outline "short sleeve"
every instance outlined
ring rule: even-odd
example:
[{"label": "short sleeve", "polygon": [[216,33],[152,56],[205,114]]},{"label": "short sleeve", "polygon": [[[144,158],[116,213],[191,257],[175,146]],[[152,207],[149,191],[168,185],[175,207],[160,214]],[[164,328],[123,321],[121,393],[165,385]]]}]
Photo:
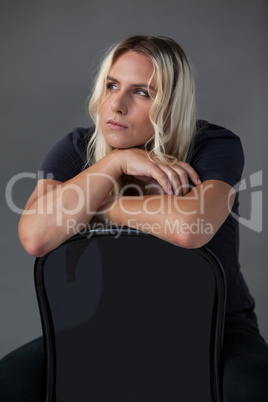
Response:
[{"label": "short sleeve", "polygon": [[196,135],[192,149],[187,161],[196,171],[199,175],[202,182],[213,179],[223,181],[233,186],[240,182],[244,164],[244,154],[240,139],[237,135],[222,127],[207,123],[203,125],[203,127]]},{"label": "short sleeve", "polygon": [[85,167],[87,163],[86,152],[87,144],[89,140],[92,130],[88,129],[78,128],[73,131],[57,142],[45,157],[41,166],[41,173],[40,178],[52,179],[63,182],[67,181],[81,172]]}]

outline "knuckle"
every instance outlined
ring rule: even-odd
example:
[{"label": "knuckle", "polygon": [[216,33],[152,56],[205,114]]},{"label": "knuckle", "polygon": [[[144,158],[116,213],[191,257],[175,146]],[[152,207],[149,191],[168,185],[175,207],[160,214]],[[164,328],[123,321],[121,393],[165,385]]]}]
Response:
[{"label": "knuckle", "polygon": [[159,173],[158,174],[161,179],[166,180],[167,180],[167,176],[165,172],[159,168]]},{"label": "knuckle", "polygon": [[185,167],[189,167],[190,166],[188,162],[180,161],[179,161],[176,163],[180,165],[178,166]]},{"label": "knuckle", "polygon": [[185,162],[181,162],[181,168],[190,173],[195,173],[195,171],[189,163]]},{"label": "knuckle", "polygon": [[178,175],[177,172],[172,169],[169,171],[169,174],[171,178],[171,179],[175,180],[178,179]]},{"label": "knuckle", "polygon": [[187,180],[188,182],[188,175],[186,171],[182,170],[180,173],[181,178],[185,181]]}]

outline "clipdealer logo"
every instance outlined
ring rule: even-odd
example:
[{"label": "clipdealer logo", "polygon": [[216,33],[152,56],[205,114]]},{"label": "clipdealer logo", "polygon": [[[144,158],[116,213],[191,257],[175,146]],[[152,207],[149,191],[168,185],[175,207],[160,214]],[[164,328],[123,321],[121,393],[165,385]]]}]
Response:
[{"label": "clipdealer logo", "polygon": [[262,232],[263,226],[263,190],[262,192],[263,177],[262,170],[255,173],[251,174],[249,178],[249,186],[248,181],[244,178],[235,186],[235,190],[240,193],[243,191],[247,191],[250,195],[250,203],[251,207],[250,214],[250,218],[245,218],[238,215],[231,211],[231,215],[242,225],[258,233]]},{"label": "clipdealer logo", "polygon": [[[262,169],[248,176],[249,178],[243,178],[235,187],[236,192],[242,193],[243,192],[247,192],[250,199],[250,217],[248,218],[238,215],[232,211],[230,212],[231,216],[239,222],[239,224],[249,229],[258,233],[262,232],[263,226],[263,192],[262,188],[263,180],[263,174]],[[14,188],[19,181],[27,179],[32,179],[34,180],[44,178],[41,172],[36,173],[26,172],[22,172],[11,177],[6,186],[5,195],[6,202],[10,210],[15,213],[20,215],[23,213],[23,209],[17,206],[16,200],[14,200]],[[77,204],[74,209],[62,211],[68,215],[74,214],[78,209],[83,207],[85,201],[85,197],[80,187],[74,184],[68,189],[72,189],[77,197]],[[28,211],[28,214],[40,213],[44,212],[45,204],[39,203],[37,211]],[[63,191],[62,193],[59,186],[58,190],[60,195],[59,200],[62,204]],[[57,219],[57,224],[62,224],[62,214],[58,214],[60,215]],[[60,211],[63,205],[57,205],[57,210]],[[53,213],[55,207],[52,207],[51,213]],[[48,179],[53,179],[52,174]],[[116,185],[115,181],[113,184]],[[89,182],[90,184],[90,177]]]}]

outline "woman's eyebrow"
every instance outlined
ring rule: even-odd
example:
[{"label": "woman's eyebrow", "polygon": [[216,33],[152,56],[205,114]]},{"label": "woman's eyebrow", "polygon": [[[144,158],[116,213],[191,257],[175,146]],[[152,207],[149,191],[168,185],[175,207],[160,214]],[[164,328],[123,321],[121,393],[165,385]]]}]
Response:
[{"label": "woman's eyebrow", "polygon": [[[148,88],[148,84],[146,83],[141,83],[139,84],[132,84],[132,87],[137,88],[146,88],[146,89]],[[110,76],[107,76],[107,80],[112,81],[119,84],[120,82],[116,79]],[[153,91],[156,91],[156,89],[150,85],[149,88],[150,89]]]}]

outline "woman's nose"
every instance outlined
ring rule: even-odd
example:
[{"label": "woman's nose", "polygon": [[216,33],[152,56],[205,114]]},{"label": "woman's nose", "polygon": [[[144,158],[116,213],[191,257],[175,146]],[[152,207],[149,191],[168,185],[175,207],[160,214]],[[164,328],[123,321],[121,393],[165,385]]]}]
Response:
[{"label": "woman's nose", "polygon": [[127,103],[125,95],[121,94],[117,94],[113,99],[111,103],[111,108],[113,112],[122,114],[126,114],[127,112]]}]

